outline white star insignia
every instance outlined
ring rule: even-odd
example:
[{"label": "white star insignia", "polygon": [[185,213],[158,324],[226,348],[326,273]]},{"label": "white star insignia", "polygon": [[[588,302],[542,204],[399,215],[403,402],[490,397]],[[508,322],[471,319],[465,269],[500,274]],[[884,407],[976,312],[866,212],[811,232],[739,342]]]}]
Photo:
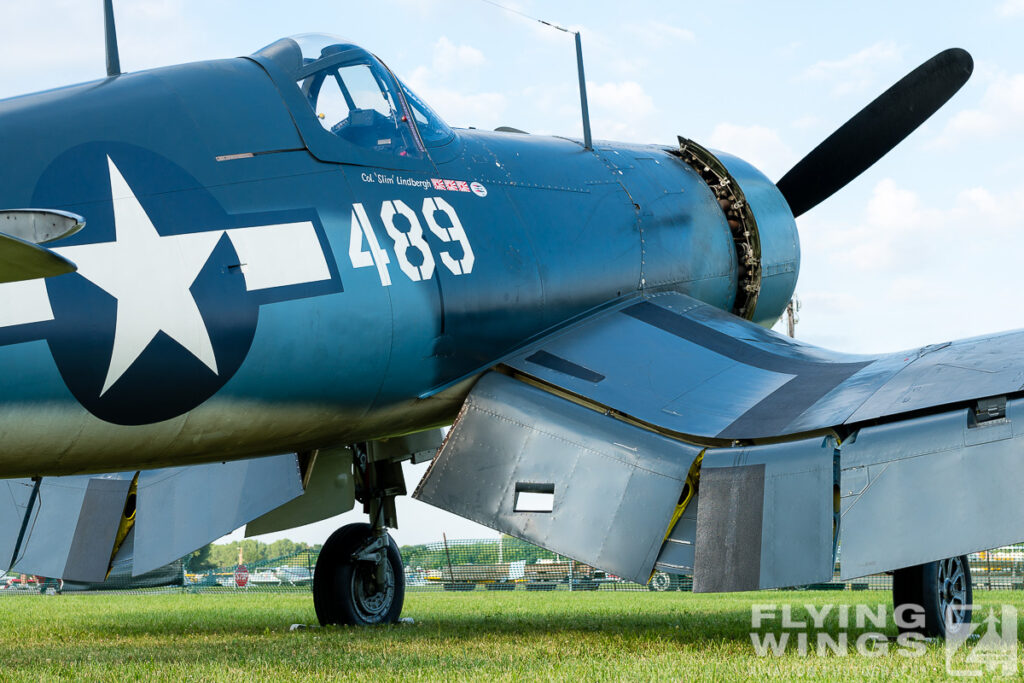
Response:
[{"label": "white star insignia", "polygon": [[[54,248],[56,252],[78,265],[77,273],[114,297],[117,302],[116,324],[107,373],[99,396],[103,396],[125,375],[161,331],[218,375],[217,360],[209,332],[190,289],[223,235],[227,234],[238,257],[247,291],[264,290],[325,281],[333,277],[315,227],[310,221],[202,231],[175,235],[160,235],[115,163],[107,156],[115,226],[115,241]],[[0,284],[0,329],[55,320],[44,279]]]},{"label": "white star insignia", "polygon": [[117,167],[108,156],[116,236],[115,241],[53,249],[76,264],[80,274],[117,299],[117,317],[113,349],[107,374],[100,395],[105,394],[125,373],[160,332],[164,332],[217,374],[217,363],[210,337],[190,288],[222,235],[220,231],[161,236]]}]

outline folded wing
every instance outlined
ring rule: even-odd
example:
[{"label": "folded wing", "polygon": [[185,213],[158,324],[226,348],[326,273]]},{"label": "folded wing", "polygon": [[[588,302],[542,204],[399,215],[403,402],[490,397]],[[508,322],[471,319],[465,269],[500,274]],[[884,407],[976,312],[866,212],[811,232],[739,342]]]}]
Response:
[{"label": "folded wing", "polygon": [[131,573],[135,577],[167,564],[303,494],[302,479],[295,454],[264,458],[139,472],[0,481],[0,518],[6,521],[0,532],[0,564],[12,571],[89,583],[103,581],[114,562],[131,561]]},{"label": "folded wing", "polygon": [[[1024,503],[1017,503],[1024,480],[1023,429],[1012,425],[1024,421],[1024,332],[1013,332],[879,356],[844,355],[797,342],[675,292],[630,301],[595,314],[516,353],[478,383],[416,495],[429,502],[630,578],[645,580],[655,568],[693,574],[695,590],[744,590],[829,580],[841,531],[843,576],[858,576],[1024,540]],[[550,513],[517,509],[520,493],[540,487],[553,492]]]}]

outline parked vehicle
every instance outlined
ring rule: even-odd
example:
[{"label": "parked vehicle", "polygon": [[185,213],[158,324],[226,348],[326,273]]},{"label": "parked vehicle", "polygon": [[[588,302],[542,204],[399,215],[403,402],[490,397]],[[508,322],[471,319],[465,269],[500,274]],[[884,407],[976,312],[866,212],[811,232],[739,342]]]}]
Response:
[{"label": "parked vehicle", "polygon": [[286,583],[294,586],[297,585],[309,584],[313,579],[313,575],[309,567],[300,567],[282,566],[272,570],[281,583]]}]

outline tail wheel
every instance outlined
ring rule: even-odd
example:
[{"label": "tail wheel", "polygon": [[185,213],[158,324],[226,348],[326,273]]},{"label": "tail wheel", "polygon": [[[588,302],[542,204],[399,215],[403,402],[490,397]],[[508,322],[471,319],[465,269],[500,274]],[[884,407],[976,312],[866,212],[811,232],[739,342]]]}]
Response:
[{"label": "tail wheel", "polygon": [[403,605],[405,588],[404,572],[398,547],[390,536],[386,535],[386,543],[379,551],[381,563],[357,557],[375,538],[370,524],[359,523],[345,526],[334,532],[323,546],[317,562],[313,585],[314,608],[321,625],[371,625],[397,622]]},{"label": "tail wheel", "polygon": [[898,624],[900,631],[918,633],[927,637],[943,638],[968,628],[973,614],[967,606],[973,604],[973,590],[968,558],[964,555],[897,570],[893,574],[893,593],[894,609],[902,624]]}]

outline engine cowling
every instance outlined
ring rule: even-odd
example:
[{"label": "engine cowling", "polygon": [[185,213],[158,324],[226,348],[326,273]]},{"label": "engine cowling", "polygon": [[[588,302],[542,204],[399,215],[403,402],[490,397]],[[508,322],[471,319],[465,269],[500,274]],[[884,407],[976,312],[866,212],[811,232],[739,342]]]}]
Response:
[{"label": "engine cowling", "polygon": [[799,271],[800,255],[799,239],[794,218],[785,199],[774,184],[764,174],[742,159],[725,153],[711,151],[690,140],[680,138],[678,156],[699,173],[714,193],[727,218],[735,247],[739,271],[733,314],[770,328],[779,319],[793,295]]}]

